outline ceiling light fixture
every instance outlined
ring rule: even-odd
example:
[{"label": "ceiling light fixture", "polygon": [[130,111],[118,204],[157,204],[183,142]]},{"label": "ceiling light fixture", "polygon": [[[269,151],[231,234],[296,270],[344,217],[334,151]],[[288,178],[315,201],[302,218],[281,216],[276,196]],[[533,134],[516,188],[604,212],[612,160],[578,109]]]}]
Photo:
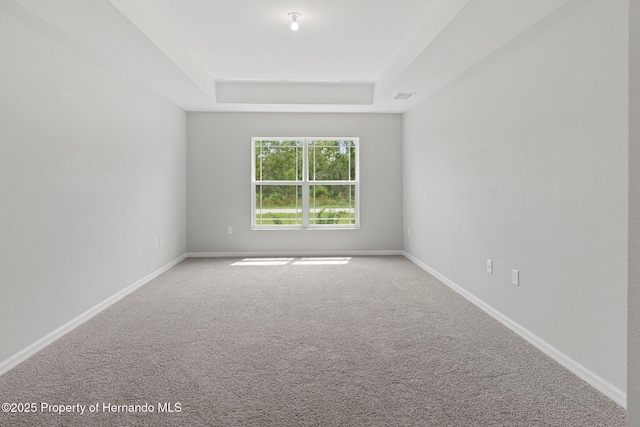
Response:
[{"label": "ceiling light fixture", "polygon": [[290,16],[292,21],[290,25],[292,31],[296,31],[299,29],[299,25],[297,21],[298,17],[302,16],[301,15],[300,13],[296,12],[290,12],[288,15]]}]

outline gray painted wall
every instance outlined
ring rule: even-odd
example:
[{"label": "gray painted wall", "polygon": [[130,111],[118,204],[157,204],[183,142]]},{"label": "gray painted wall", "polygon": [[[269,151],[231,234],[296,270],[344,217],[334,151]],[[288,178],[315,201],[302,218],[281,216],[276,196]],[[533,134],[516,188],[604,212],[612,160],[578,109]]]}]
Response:
[{"label": "gray painted wall", "polygon": [[[403,149],[405,244],[406,251],[621,390],[626,392],[627,220],[628,61],[627,4],[626,0],[596,0],[584,2],[570,2],[404,115]],[[520,286],[511,285],[511,269],[520,270]],[[485,273],[486,258],[494,259],[494,275]]]},{"label": "gray painted wall", "polygon": [[[398,114],[305,114],[273,113],[188,113],[188,252],[266,252],[381,251],[402,249],[402,183],[401,164],[402,116]],[[251,230],[250,197],[250,177],[251,137],[298,136],[342,137],[355,136],[360,138],[360,206],[361,222],[359,230],[309,230],[279,231]],[[227,226],[233,226],[235,232],[231,235],[227,234]]]},{"label": "gray painted wall", "polygon": [[[0,2],[0,192],[2,199],[0,212],[0,362],[5,360],[85,311],[185,253],[186,249],[186,113],[145,87],[103,67],[58,32],[9,2]],[[164,246],[158,244],[158,235],[164,235]]]},{"label": "gray painted wall", "polygon": [[630,122],[629,149],[629,278],[628,325],[628,423],[630,427],[640,427],[640,2],[632,0],[630,4],[630,14],[629,18],[630,28],[630,86],[629,90],[630,106],[629,112]]}]

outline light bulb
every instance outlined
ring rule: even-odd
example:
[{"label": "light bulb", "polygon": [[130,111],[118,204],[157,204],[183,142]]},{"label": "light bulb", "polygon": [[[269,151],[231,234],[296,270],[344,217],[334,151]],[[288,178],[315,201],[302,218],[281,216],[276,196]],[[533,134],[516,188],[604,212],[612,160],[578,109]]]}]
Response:
[{"label": "light bulb", "polygon": [[288,14],[291,18],[292,22],[291,21],[290,27],[292,31],[296,31],[299,29],[299,25],[297,21],[297,18],[302,15],[301,14],[297,12],[292,12]]}]

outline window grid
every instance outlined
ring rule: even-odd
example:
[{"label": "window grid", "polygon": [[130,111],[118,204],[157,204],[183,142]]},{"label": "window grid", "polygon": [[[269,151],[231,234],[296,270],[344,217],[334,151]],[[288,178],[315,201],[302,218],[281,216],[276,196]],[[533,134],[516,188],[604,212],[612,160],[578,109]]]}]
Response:
[{"label": "window grid", "polygon": [[[319,138],[252,138],[252,229],[359,229],[359,180],[358,153],[359,139],[355,137],[339,138]],[[265,168],[266,148],[272,153],[289,148],[295,148],[295,179],[282,179],[287,177],[282,175],[274,176],[280,179],[265,179]],[[323,150],[325,154],[332,151],[334,149],[346,158],[346,179],[318,179],[318,162],[319,150]],[[265,186],[276,186],[280,187],[295,186],[295,209],[281,209],[281,213],[286,213],[285,217],[278,217],[275,213],[279,209],[269,209],[265,202]],[[323,186],[326,193],[328,187],[335,194],[336,188],[342,187],[340,195],[345,196],[347,205],[341,205],[334,200],[325,207],[318,203],[318,189]],[[318,146],[318,143],[337,143],[337,145]],[[341,178],[345,177],[338,168],[337,173]],[[256,170],[255,160],[259,160],[258,170]],[[327,171],[323,171],[324,177],[328,178]],[[333,154],[333,159],[341,157]],[[273,173],[267,178],[274,178]],[[292,215],[293,220],[287,215]],[[312,196],[313,202],[309,200]]]}]

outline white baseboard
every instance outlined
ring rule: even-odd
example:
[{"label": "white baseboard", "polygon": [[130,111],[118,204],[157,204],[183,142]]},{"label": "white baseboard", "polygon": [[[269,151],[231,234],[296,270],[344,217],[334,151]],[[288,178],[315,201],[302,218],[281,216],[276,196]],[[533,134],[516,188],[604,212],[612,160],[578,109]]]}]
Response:
[{"label": "white baseboard", "polygon": [[188,256],[185,254],[181,256],[111,296],[45,336],[12,356],[4,361],[0,362],[0,376],[27,359],[45,347],[107,308],[150,281],[185,259]]},{"label": "white baseboard", "polygon": [[583,380],[621,406],[626,409],[627,405],[627,394],[562,352],[536,335],[509,318],[435,270],[403,250],[403,255],[408,259],[429,273],[487,313],[550,357]]},{"label": "white baseboard", "polygon": [[255,257],[285,257],[319,256],[378,256],[403,255],[403,250],[382,250],[380,251],[305,251],[263,252],[197,252],[187,253],[188,257],[227,257],[232,258]]}]

